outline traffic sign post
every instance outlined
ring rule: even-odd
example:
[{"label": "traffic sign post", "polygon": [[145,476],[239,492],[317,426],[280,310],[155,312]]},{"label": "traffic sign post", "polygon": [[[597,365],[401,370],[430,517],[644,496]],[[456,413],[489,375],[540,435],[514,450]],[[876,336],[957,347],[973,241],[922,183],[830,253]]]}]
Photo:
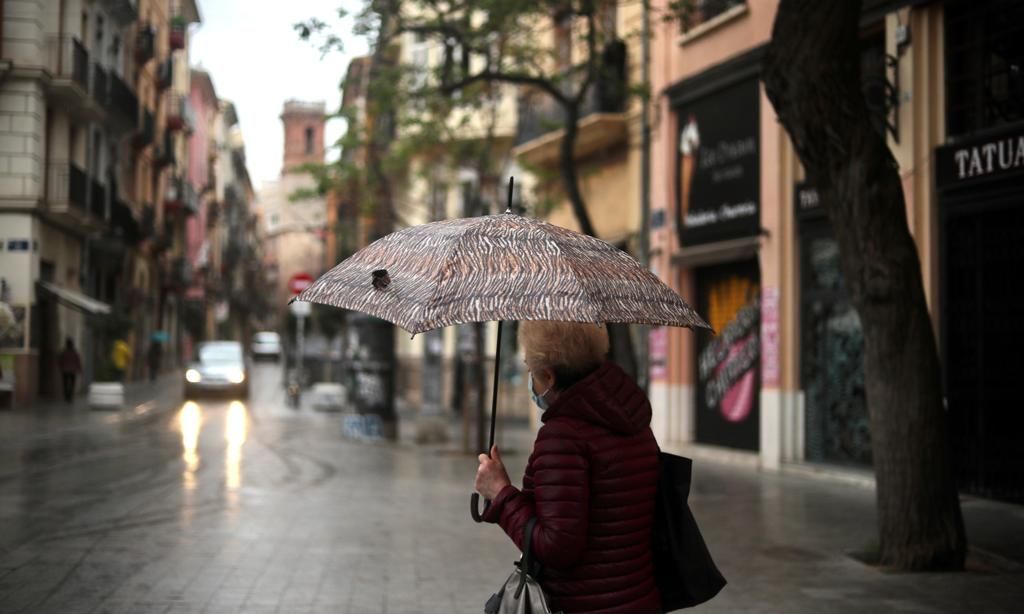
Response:
[{"label": "traffic sign post", "polygon": [[[291,312],[296,318],[297,345],[296,350],[296,365],[295,370],[298,388],[301,392],[303,376],[304,338],[305,319],[311,314],[311,304],[303,301],[296,301],[291,304]],[[294,295],[298,295],[313,283],[313,277],[307,273],[298,273],[289,278],[289,289]]]},{"label": "traffic sign post", "polygon": [[297,295],[309,287],[313,282],[313,277],[307,273],[296,273],[289,279],[289,288],[293,295]]}]

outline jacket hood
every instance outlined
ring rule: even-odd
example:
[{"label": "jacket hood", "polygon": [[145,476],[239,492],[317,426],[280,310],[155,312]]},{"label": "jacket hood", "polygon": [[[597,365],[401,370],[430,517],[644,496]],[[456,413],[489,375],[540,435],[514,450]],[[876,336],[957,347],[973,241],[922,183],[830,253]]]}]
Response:
[{"label": "jacket hood", "polygon": [[652,415],[650,403],[646,396],[629,375],[614,363],[605,362],[593,372],[561,393],[555,402],[541,416],[542,423],[559,416],[577,418],[606,428],[620,434],[634,434],[649,427]]}]

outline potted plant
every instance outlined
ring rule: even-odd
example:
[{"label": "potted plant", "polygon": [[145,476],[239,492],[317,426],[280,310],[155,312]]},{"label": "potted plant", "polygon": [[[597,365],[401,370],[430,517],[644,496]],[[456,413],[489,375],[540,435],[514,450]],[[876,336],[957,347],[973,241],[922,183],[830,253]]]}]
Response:
[{"label": "potted plant", "polygon": [[185,42],[187,27],[187,23],[181,15],[172,17],[170,22],[169,39],[171,50],[180,50],[185,48]]}]

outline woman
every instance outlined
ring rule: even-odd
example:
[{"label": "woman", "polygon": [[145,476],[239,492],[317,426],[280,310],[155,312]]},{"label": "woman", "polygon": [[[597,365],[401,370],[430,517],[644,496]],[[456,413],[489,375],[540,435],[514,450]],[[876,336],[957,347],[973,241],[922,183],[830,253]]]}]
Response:
[{"label": "woman", "polygon": [[57,356],[58,367],[61,373],[62,379],[63,395],[66,402],[70,403],[73,401],[75,389],[75,381],[82,368],[81,358],[74,345],[73,338],[67,337],[64,349]]},{"label": "woman", "polygon": [[552,610],[573,614],[590,612],[644,614],[660,611],[660,597],[655,582],[650,544],[658,473],[658,448],[650,427],[651,411],[648,399],[627,374],[604,358],[610,344],[604,328],[589,323],[546,322],[522,322],[519,335],[529,373],[530,395],[542,412],[542,424],[527,466],[521,490],[511,485],[496,446],[489,457],[481,454],[475,489],[491,503],[483,519],[499,524],[521,550],[525,525],[532,516],[537,518],[532,540],[534,555],[543,567],[540,582],[550,597]]}]

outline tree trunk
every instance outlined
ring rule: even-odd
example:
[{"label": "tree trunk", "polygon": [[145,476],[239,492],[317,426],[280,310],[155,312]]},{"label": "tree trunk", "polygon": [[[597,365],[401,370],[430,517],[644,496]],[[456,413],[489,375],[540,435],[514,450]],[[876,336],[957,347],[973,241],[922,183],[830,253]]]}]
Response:
[{"label": "tree trunk", "polygon": [[582,195],[579,188],[578,177],[575,155],[575,148],[578,132],[578,105],[566,106],[565,133],[560,146],[560,173],[564,189],[572,210],[582,233],[592,236],[597,236],[592,224]]},{"label": "tree trunk", "polygon": [[881,564],[907,570],[962,570],[967,542],[952,468],[947,419],[943,406],[937,348],[924,294],[918,255],[907,225],[905,202],[897,164],[884,139],[873,127],[860,85],[858,28],[861,3],[812,0],[781,0],[765,59],[763,80],[769,97],[829,215],[839,245],[841,266],[853,302],[862,322],[865,345],[866,400],[869,409],[876,480]]}]

